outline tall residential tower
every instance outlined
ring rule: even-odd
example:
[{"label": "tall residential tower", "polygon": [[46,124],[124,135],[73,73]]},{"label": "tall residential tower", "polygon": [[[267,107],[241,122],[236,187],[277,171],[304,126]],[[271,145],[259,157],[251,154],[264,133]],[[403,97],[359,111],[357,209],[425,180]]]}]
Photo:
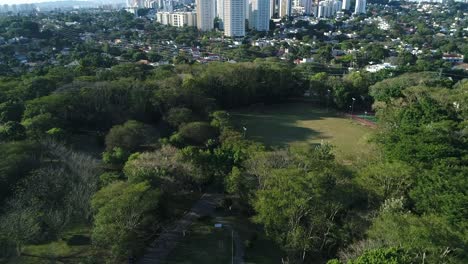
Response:
[{"label": "tall residential tower", "polygon": [[245,36],[245,20],[246,0],[225,0],[224,3],[224,35],[230,37],[241,37]]},{"label": "tall residential tower", "polygon": [[210,31],[214,28],[215,8],[215,0],[196,0],[197,20],[197,28],[202,31]]},{"label": "tall residential tower", "polygon": [[366,0],[356,0],[355,10],[354,14],[359,14],[366,13]]},{"label": "tall residential tower", "polygon": [[269,29],[270,15],[270,0],[252,0],[251,5],[251,7],[249,19],[249,24],[250,28],[256,29],[258,31],[268,31]]},{"label": "tall residential tower", "polygon": [[282,18],[286,16],[288,17],[292,15],[292,0],[279,0],[279,17]]}]

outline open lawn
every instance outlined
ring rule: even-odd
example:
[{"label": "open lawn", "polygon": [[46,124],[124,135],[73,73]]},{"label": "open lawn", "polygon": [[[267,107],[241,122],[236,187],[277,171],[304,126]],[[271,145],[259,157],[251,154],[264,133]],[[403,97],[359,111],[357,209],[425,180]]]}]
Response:
[{"label": "open lawn", "polygon": [[314,143],[319,143],[324,142],[332,144],[335,148],[335,153],[338,159],[342,161],[352,161],[369,155],[372,151],[372,147],[368,140],[371,133],[372,129],[347,118],[339,116],[333,109],[329,111],[311,106],[306,103],[291,103],[287,104],[283,104],[237,110],[230,113],[234,121],[238,126],[247,128],[245,137],[262,142],[268,146],[273,147],[282,147],[295,144]]}]

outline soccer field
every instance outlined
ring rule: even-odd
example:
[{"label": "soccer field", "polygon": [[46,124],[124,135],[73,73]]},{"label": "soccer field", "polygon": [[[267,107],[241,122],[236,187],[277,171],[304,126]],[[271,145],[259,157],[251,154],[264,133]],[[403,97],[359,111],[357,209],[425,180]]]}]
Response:
[{"label": "soccer field", "polygon": [[293,103],[259,107],[252,109],[243,109],[231,112],[231,115],[236,125],[246,128],[246,137],[255,140],[262,142],[268,146],[273,147],[277,146],[282,147],[294,144],[315,143],[327,142],[331,144],[335,147],[334,151],[338,159],[344,161],[352,161],[357,158],[367,156],[371,151],[372,147],[368,139],[373,130],[350,119],[340,116],[334,111],[313,107],[305,103]]}]

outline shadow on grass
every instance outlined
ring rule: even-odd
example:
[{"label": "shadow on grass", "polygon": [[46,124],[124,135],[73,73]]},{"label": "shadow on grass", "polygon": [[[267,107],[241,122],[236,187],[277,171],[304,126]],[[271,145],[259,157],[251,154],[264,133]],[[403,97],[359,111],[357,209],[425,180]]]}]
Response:
[{"label": "shadow on grass", "polygon": [[253,111],[245,109],[231,113],[235,123],[239,126],[242,132],[242,127],[246,127],[246,137],[258,141],[264,142],[266,145],[283,147],[293,142],[302,141],[306,141],[311,138],[322,139],[326,139],[330,137],[324,135],[319,131],[310,128],[298,126],[299,122],[304,121],[321,120],[327,118],[332,118],[337,117],[336,113],[332,111],[328,112],[324,109],[313,108],[306,104],[287,104],[267,106],[262,111],[257,108]]}]

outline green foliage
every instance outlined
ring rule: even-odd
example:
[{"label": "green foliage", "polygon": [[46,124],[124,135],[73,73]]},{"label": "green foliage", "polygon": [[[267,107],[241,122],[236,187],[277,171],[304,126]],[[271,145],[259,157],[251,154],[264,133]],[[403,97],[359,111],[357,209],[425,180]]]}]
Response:
[{"label": "green foliage", "polygon": [[155,129],[148,125],[133,120],[129,120],[123,124],[112,127],[106,136],[106,150],[112,150],[117,147],[122,149],[126,151],[132,152],[140,149],[143,145],[147,145],[155,142],[158,138],[158,134]]},{"label": "green foliage", "polygon": [[357,258],[357,259],[349,261],[348,264],[409,264],[414,263],[413,258],[409,253],[404,250],[400,248],[381,248],[367,251],[362,255]]},{"label": "green foliage", "polygon": [[380,202],[390,198],[398,198],[407,195],[413,184],[414,179],[415,169],[406,163],[397,161],[393,162],[387,162],[372,164],[364,168],[358,175],[357,180],[361,186],[377,196]]},{"label": "green foliage", "polygon": [[26,141],[18,141],[14,142],[4,143],[0,144],[0,153],[2,153],[2,157],[0,160],[0,203],[3,203],[4,200],[11,195],[17,183],[23,179],[30,172],[39,166],[39,159],[40,149],[38,145],[34,143]]},{"label": "green foliage", "polygon": [[118,173],[116,172],[105,172],[99,176],[100,182],[102,186],[106,186],[117,181],[122,180],[123,177]]},{"label": "green foliage", "polygon": [[192,110],[182,107],[180,108],[171,108],[168,112],[165,119],[171,126],[176,128],[184,124],[188,123],[194,119],[193,115]]},{"label": "green foliage", "polygon": [[192,185],[200,174],[195,166],[189,162],[184,161],[178,150],[174,147],[165,145],[159,150],[152,152],[145,152],[137,155],[133,155],[130,157],[123,170],[130,183],[137,183],[145,181],[149,182],[153,186],[157,186],[163,190],[187,188]]},{"label": "green foliage", "polygon": [[63,140],[66,134],[64,130],[60,128],[53,128],[47,131],[46,130],[46,134],[52,138],[52,139],[59,140]]},{"label": "green foliage", "polygon": [[26,131],[24,127],[20,123],[13,121],[9,121],[0,126],[0,140],[6,141],[15,140],[22,140],[26,138]]},{"label": "green foliage", "polygon": [[373,221],[373,224],[369,231],[369,238],[381,241],[386,245],[392,247],[402,247],[406,249],[413,250],[421,256],[424,252],[427,256],[427,261],[433,263],[449,262],[457,260],[462,264],[467,259],[466,252],[467,247],[466,240],[467,233],[462,226],[453,226],[442,216],[438,216],[430,214],[418,216],[408,213],[389,213],[383,212],[378,218]]},{"label": "green foliage", "polygon": [[32,138],[40,138],[47,134],[46,132],[54,128],[57,128],[61,126],[60,120],[54,117],[52,114],[48,113],[43,113],[45,114],[40,114],[35,116],[31,118],[24,119],[22,123],[22,124],[26,129],[27,135]]},{"label": "green foliage", "polygon": [[7,102],[0,103],[0,123],[4,123],[10,121],[14,121],[18,122],[22,120],[21,119],[24,109],[24,105],[22,103],[15,101],[5,101]]},{"label": "green foliage", "polygon": [[230,120],[230,116],[228,112],[224,111],[216,111],[212,113],[211,114],[212,121],[210,122],[211,126],[218,128],[221,132],[222,130],[231,128],[232,125]]},{"label": "green foliage", "polygon": [[184,125],[180,128],[178,134],[188,143],[194,144],[201,145],[207,142],[207,140],[212,139],[217,135],[216,131],[209,123],[203,122],[192,122]]},{"label": "green foliage", "polygon": [[111,150],[103,152],[102,157],[104,162],[111,165],[123,165],[127,160],[129,156],[129,152],[120,147],[115,147]]},{"label": "green foliage", "polygon": [[408,74],[404,74],[397,77],[384,80],[373,85],[370,88],[369,94],[377,101],[388,102],[393,98],[397,98],[403,96],[402,91],[410,87],[420,85],[424,85],[433,86],[437,85],[446,86],[447,84],[444,80],[440,80],[432,74],[416,73],[412,73]]},{"label": "green foliage", "polygon": [[149,184],[145,182],[135,184],[131,184],[123,182],[115,182],[98,191],[92,201],[92,206],[96,213],[92,237],[93,243],[97,246],[104,249],[109,249],[113,259],[118,260],[137,253],[143,249],[145,233],[152,226],[156,226],[158,219],[157,210],[159,205],[160,191],[151,188]]},{"label": "green foliage", "polygon": [[344,199],[346,189],[353,188],[347,183],[345,174],[334,162],[329,148],[325,146],[322,148],[293,150],[290,154],[284,153],[271,160],[270,168],[265,167],[265,163],[256,162],[255,170],[261,173],[258,179],[260,185],[253,201],[253,206],[256,212],[254,220],[263,225],[267,234],[280,244],[294,259],[303,261],[308,253],[318,253],[331,251],[341,243],[339,216],[344,209],[354,202],[348,198]]}]

